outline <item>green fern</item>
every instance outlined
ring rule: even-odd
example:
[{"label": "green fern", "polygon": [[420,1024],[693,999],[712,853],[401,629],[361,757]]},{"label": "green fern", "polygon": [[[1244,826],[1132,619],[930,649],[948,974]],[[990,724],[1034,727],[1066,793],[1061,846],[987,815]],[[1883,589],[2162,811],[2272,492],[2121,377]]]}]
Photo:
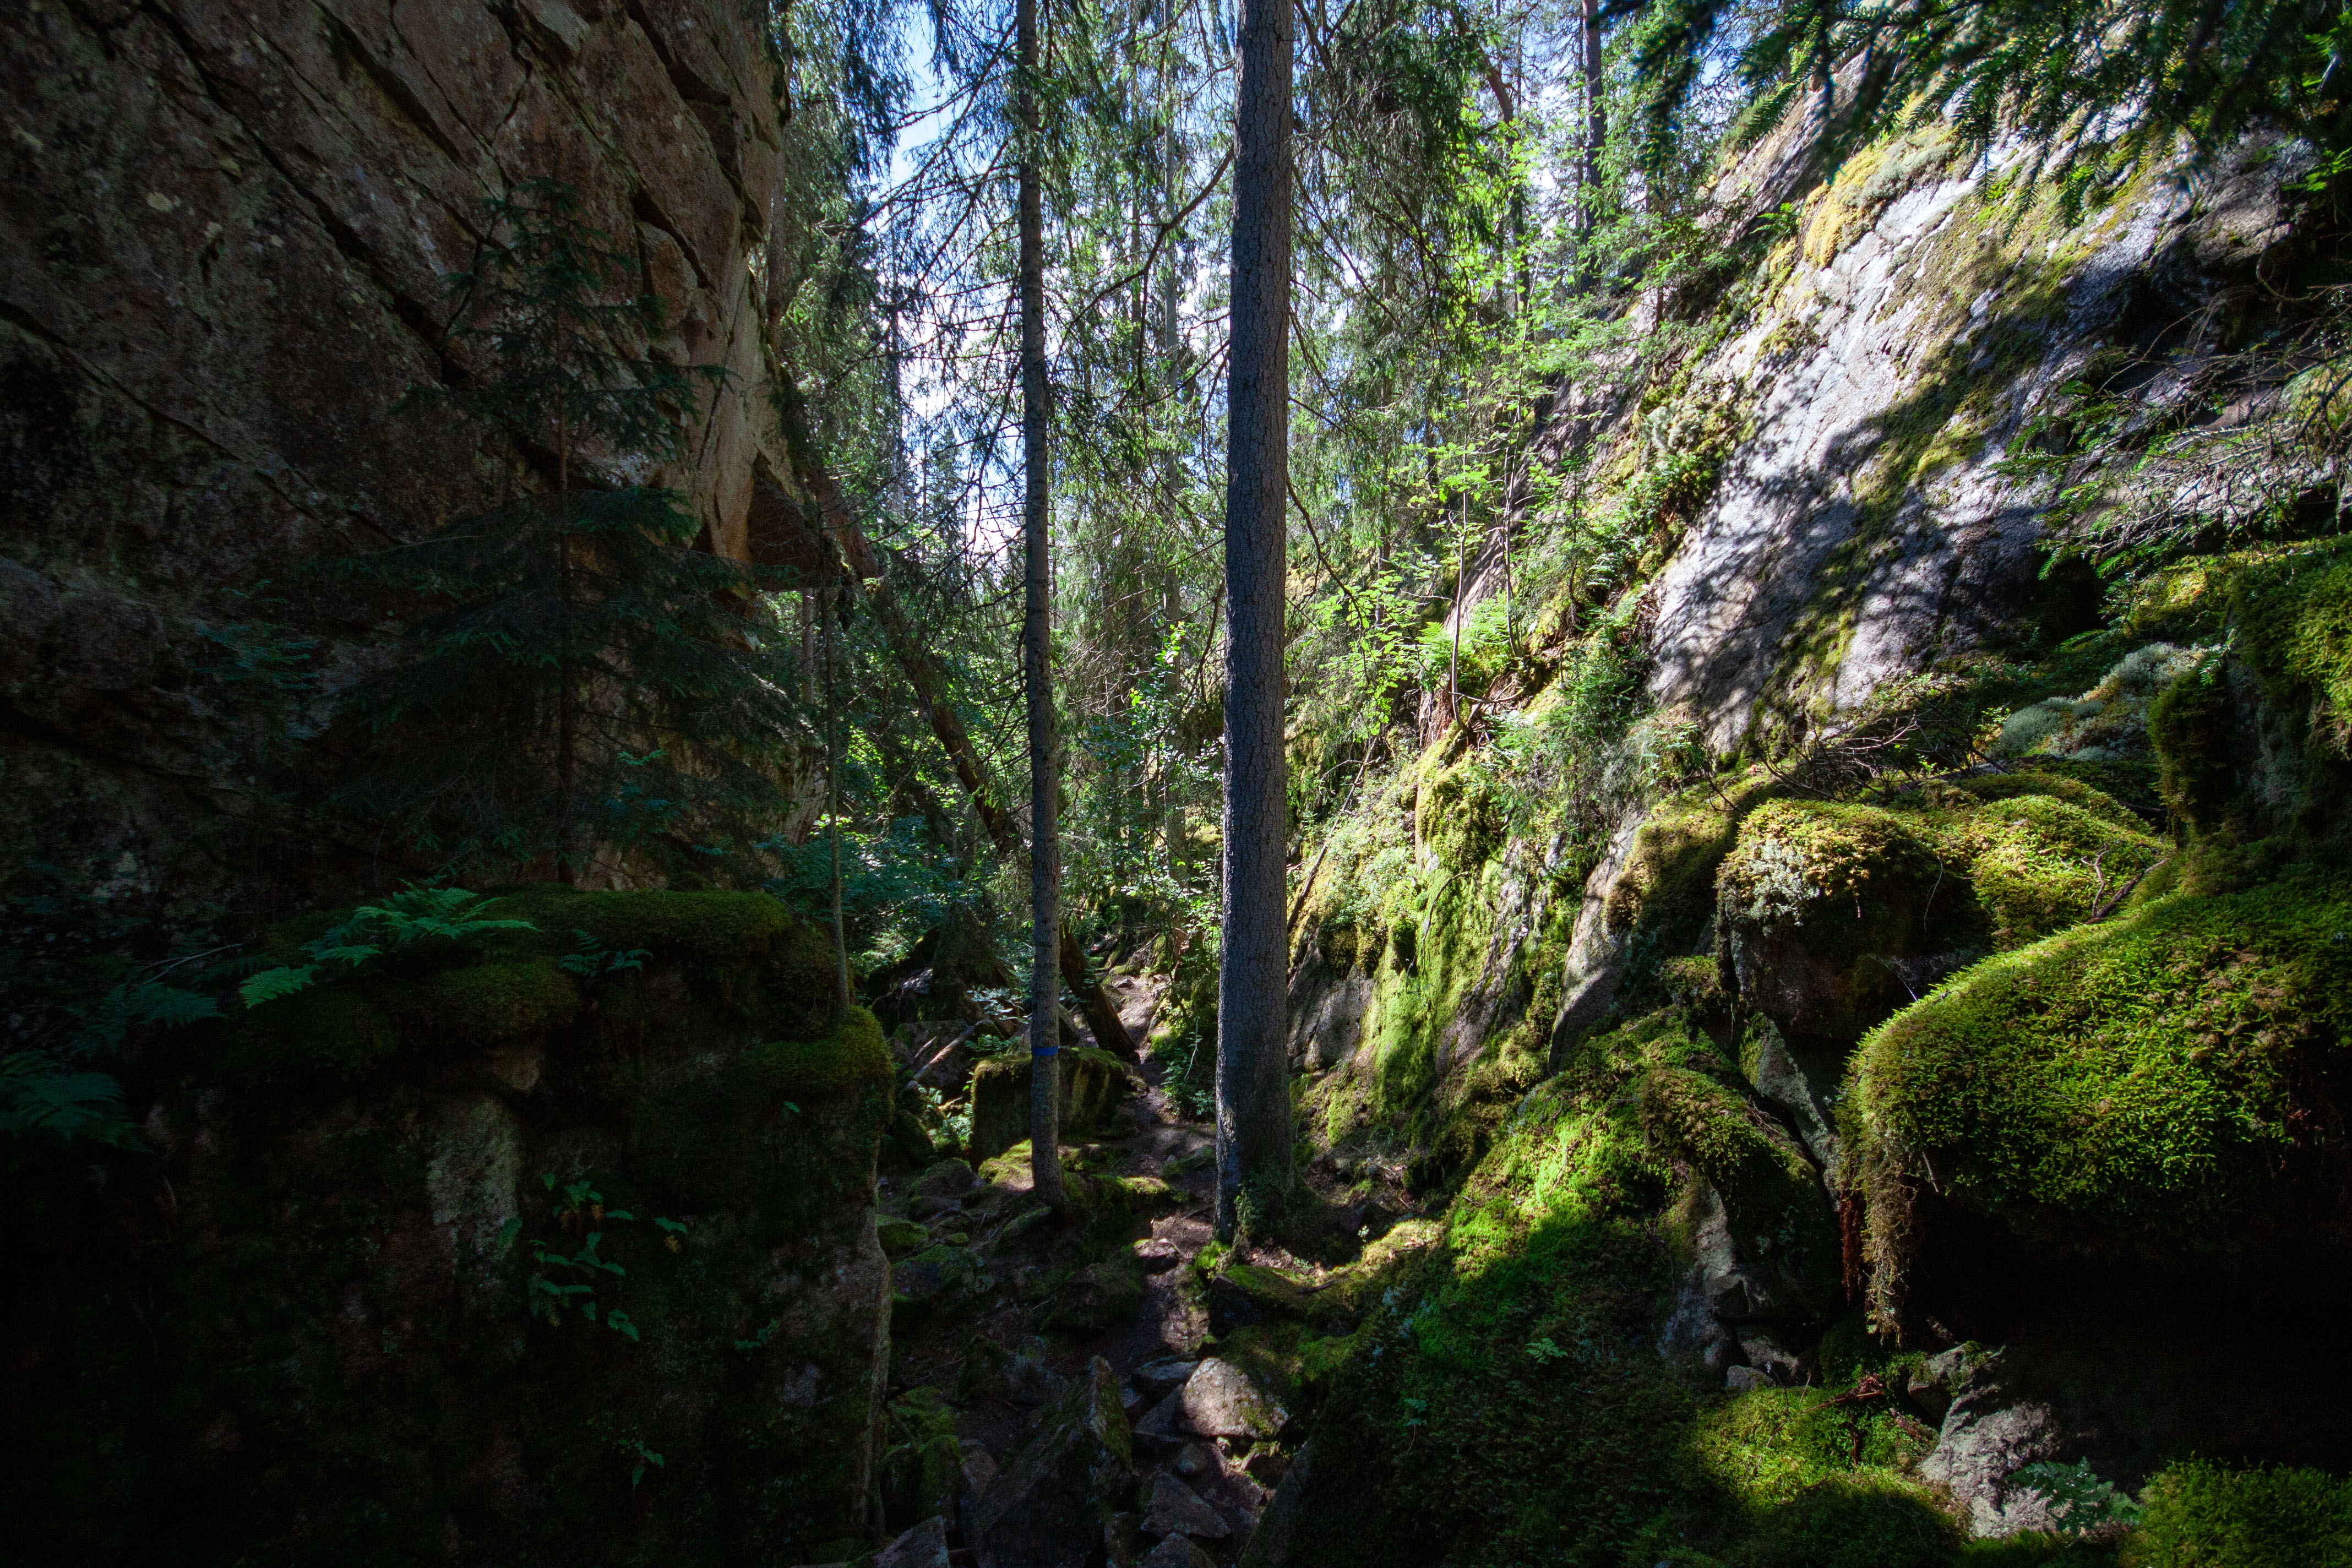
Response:
[{"label": "green fern", "polygon": [[328,979],[347,977],[389,949],[428,938],[457,942],[499,931],[537,931],[531,921],[491,917],[483,912],[493,900],[462,889],[422,889],[412,887],[375,905],[360,906],[349,919],[304,948],[312,963],[274,967],[251,975],[239,985],[239,996],[248,1009],[304,991],[333,966],[341,966],[341,973],[328,973]]},{"label": "green fern", "polygon": [[14,1146],[26,1142],[65,1143],[84,1141],[123,1148],[139,1147],[137,1129],[123,1110],[123,1087],[110,1075],[94,1071],[68,1069],[53,1058],[37,1052],[17,1052],[0,1058],[0,1139]]}]

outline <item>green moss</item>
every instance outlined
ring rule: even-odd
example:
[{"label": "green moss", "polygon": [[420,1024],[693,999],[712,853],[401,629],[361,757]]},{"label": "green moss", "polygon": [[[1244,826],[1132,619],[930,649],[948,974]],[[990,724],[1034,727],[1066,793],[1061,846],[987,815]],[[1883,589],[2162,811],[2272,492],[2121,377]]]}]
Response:
[{"label": "green moss", "polygon": [[919,1386],[892,1400],[887,1409],[885,1432],[887,1445],[881,1455],[879,1468],[885,1515],[895,1530],[901,1521],[919,1521],[944,1514],[952,1517],[961,1486],[961,1457],[956,1429],[956,1414],[935,1388]]},{"label": "green moss", "polygon": [[928,1229],[918,1222],[897,1216],[883,1216],[877,1223],[877,1238],[887,1256],[894,1259],[908,1256],[928,1246],[930,1238]]},{"label": "green moss", "polygon": [[505,918],[530,919],[544,931],[567,939],[575,928],[588,931],[608,948],[646,948],[657,953],[719,961],[745,959],[772,953],[796,942],[824,946],[823,935],[798,921],[780,900],[761,893],[649,890],[582,893],[551,885],[537,885],[501,897],[496,912]]},{"label": "green moss", "polygon": [[853,1006],[835,1034],[815,1040],[775,1042],[756,1047],[745,1055],[745,1068],[754,1083],[792,1099],[816,1099],[845,1094],[875,1083],[887,1083],[893,1075],[893,1062],[877,1021],[866,1009]]},{"label": "green moss", "polygon": [[1713,912],[1717,868],[1734,846],[1743,819],[1778,793],[1777,781],[1757,769],[1720,792],[1712,787],[1692,790],[1659,805],[1638,829],[1625,868],[1608,894],[1607,917],[1611,931],[1622,934],[1649,933],[1675,948],[1688,947],[1677,938],[1698,928]]},{"label": "green moss", "polygon": [[1979,802],[1993,803],[2021,796],[2041,796],[2065,803],[2115,826],[2137,831],[2147,826],[2143,816],[2094,780],[2112,771],[2095,763],[2086,765],[2043,758],[2023,760],[2015,771],[1980,774],[1951,782],[1944,787]]},{"label": "green moss", "polygon": [[1820,1179],[1791,1137],[1749,1105],[1746,1098],[1712,1077],[1687,1068],[1659,1065],[1644,1075],[1639,1090],[1642,1125],[1658,1148],[1687,1163],[1721,1197],[1732,1236],[1746,1248],[1767,1259],[1792,1292],[1812,1294],[1815,1306],[1829,1306],[1839,1274],[1838,1237]]},{"label": "green moss", "polygon": [[1922,1192],[2001,1220],[2020,1235],[2087,1254],[2181,1259],[2298,1246],[2342,1152],[2332,1146],[2335,1109],[2315,1067],[2352,1034],[2352,888],[2307,875],[2235,895],[2165,897],[2113,923],[2083,927],[1974,966],[1873,1033],[1857,1054],[1842,1114],[1852,1169],[1868,1194],[1868,1242],[1881,1320],[1898,1320],[1909,1259],[1910,1208]]},{"label": "green moss", "polygon": [[2238,770],[2232,754],[2238,707],[2228,682],[2226,661],[2217,656],[2204,658],[2165,689],[2148,708],[2148,734],[2159,762],[2158,789],[2168,806],[2198,829],[2210,830],[2221,826],[2236,799]]},{"label": "green moss", "polygon": [[567,1024],[578,1015],[582,1002],[575,982],[551,961],[541,959],[488,963],[441,971],[415,985],[413,1005],[425,1016],[435,1031],[447,1038],[487,1044]]},{"label": "green moss", "polygon": [[1503,847],[1507,827],[1501,791],[1482,763],[1474,757],[1426,777],[1416,804],[1415,830],[1419,841],[1435,852],[1443,864],[1456,871],[1470,871],[1494,858]]},{"label": "green moss", "polygon": [[1895,1568],[1948,1563],[1958,1546],[1960,1533],[1930,1502],[1910,1472],[1933,1442],[1904,1428],[1889,1409],[1832,1406],[1829,1389],[1773,1388],[1746,1392],[1708,1410],[1696,1423],[1687,1451],[1697,1471],[1732,1498],[1755,1537],[1748,1561],[1845,1568]]},{"label": "green moss", "polygon": [[2145,1522],[2122,1552],[2126,1568],[2265,1568],[2292,1563],[2300,1568],[2346,1568],[2352,1563],[2352,1483],[2313,1469],[2286,1468],[2234,1469],[2200,1459],[2173,1465],[2154,1478],[2145,1493]]},{"label": "green moss", "polygon": [[1997,946],[2016,946],[2074,924],[2121,895],[2134,879],[2166,857],[2169,848],[2110,798],[2084,788],[2080,792],[2107,809],[2040,792],[2000,797],[1969,814],[1943,839],[1944,852],[1963,864]]},{"label": "green moss", "polygon": [[359,1079],[387,1063],[399,1050],[402,1034],[383,1010],[355,986],[325,986],[296,994],[248,1012],[224,1038],[223,1065],[239,1076],[268,1077],[284,1073],[319,1073],[343,1079]]},{"label": "green moss", "polygon": [[2231,579],[2231,612],[2239,626],[2239,647],[2275,704],[2287,709],[2311,702],[2317,708],[2318,735],[2340,757],[2352,753],[2352,549],[2333,542],[2311,551],[2285,552],[2240,567]]}]

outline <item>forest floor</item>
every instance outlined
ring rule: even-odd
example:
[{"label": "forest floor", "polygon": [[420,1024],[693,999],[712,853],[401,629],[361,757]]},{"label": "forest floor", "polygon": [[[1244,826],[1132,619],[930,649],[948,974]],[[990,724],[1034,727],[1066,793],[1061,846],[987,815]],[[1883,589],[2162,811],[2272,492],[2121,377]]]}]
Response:
[{"label": "forest floor", "polygon": [[[911,1216],[938,1234],[958,1226],[980,1269],[962,1297],[893,1319],[892,1398],[929,1386],[954,1407],[957,1436],[1003,1466],[1031,1432],[1033,1413],[1099,1356],[1119,1381],[1130,1422],[1139,1421],[1165,1394],[1171,1363],[1193,1363],[1214,1350],[1207,1302],[1193,1261],[1213,1241],[1213,1125],[1190,1116],[1163,1086],[1165,1068],[1148,1054],[1129,1066],[1129,1087],[1103,1127],[1066,1147],[1066,1162],[1088,1173],[1165,1180],[1170,1192],[1159,1212],[1136,1216],[1123,1242],[1110,1244],[1076,1226],[1036,1225],[1025,1161],[992,1162],[986,1179],[956,1194],[934,1192],[938,1170],[885,1176],[878,1197],[883,1212]],[[1223,1539],[1193,1539],[1217,1563],[1236,1561],[1283,1468],[1278,1456],[1241,1442],[1139,1437],[1134,1452],[1141,1498],[1163,1473],[1175,1476],[1219,1514],[1230,1530]],[[1140,1266],[1142,1292],[1132,1308],[1074,1328],[1063,1296],[1074,1268],[1124,1247]],[[1349,1204],[1324,1173],[1307,1173],[1315,1235],[1349,1240],[1390,1218]],[[1115,973],[1106,981],[1132,1039],[1145,1039],[1168,984],[1163,977]],[[1229,1258],[1272,1268],[1306,1282],[1328,1269],[1274,1242],[1237,1247]],[[892,1533],[914,1521],[890,1517]],[[974,1561],[960,1545],[950,1562]]]}]

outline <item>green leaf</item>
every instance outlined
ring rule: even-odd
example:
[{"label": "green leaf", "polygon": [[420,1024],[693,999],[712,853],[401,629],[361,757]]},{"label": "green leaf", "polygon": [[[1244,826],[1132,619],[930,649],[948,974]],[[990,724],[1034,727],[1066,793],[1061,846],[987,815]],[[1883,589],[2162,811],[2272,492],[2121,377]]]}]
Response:
[{"label": "green leaf", "polygon": [[280,967],[264,971],[247,979],[239,987],[239,997],[247,1008],[253,1008],[303,990],[311,984],[317,973],[316,964],[298,967]]}]

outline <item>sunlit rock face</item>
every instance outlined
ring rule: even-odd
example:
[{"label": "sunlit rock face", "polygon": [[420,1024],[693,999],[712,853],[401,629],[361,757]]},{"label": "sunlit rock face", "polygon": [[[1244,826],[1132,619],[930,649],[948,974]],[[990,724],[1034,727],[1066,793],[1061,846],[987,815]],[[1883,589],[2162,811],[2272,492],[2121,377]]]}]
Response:
[{"label": "sunlit rock face", "polygon": [[517,5],[341,0],[323,5],[185,0],[147,7],[101,1],[12,7],[0,21],[0,617],[7,622],[0,781],[40,811],[12,814],[3,858],[35,847],[86,882],[197,899],[239,885],[296,847],[268,843],[254,805],[283,762],[257,742],[271,721],[233,674],[296,598],[308,630],[330,633],[329,688],[362,657],[372,628],[356,610],[322,603],[303,568],[320,558],[386,546],[552,476],[552,454],[520,452],[444,415],[394,411],[406,395],[464,377],[473,349],[444,342],[454,274],[468,267],[484,230],[484,200],[536,175],[572,183],[593,221],[670,310],[658,354],[729,372],[687,412],[683,460],[648,478],[686,491],[720,553],[743,555],[757,469],[780,473],[762,342],[765,241],[776,218],[781,80],[756,8],[724,0],[531,0]]},{"label": "sunlit rock face", "polygon": [[[1864,151],[1798,209],[1796,225],[1767,267],[1756,307],[1696,373],[1697,395],[1648,434],[1653,446],[1713,467],[1717,481],[1657,581],[1652,696],[1694,718],[1715,748],[1859,708],[1887,682],[2063,612],[2038,575],[2046,486],[2001,468],[2025,424],[2102,352],[2151,348],[2240,279],[2288,235],[2276,175],[2255,149],[2193,181],[2180,167],[2149,170],[2071,225],[2048,196],[2021,203],[2013,194],[2031,149],[2008,143],[1974,161],[1933,127]],[[1727,184],[1734,205],[1789,150],[1766,146]]]}]

